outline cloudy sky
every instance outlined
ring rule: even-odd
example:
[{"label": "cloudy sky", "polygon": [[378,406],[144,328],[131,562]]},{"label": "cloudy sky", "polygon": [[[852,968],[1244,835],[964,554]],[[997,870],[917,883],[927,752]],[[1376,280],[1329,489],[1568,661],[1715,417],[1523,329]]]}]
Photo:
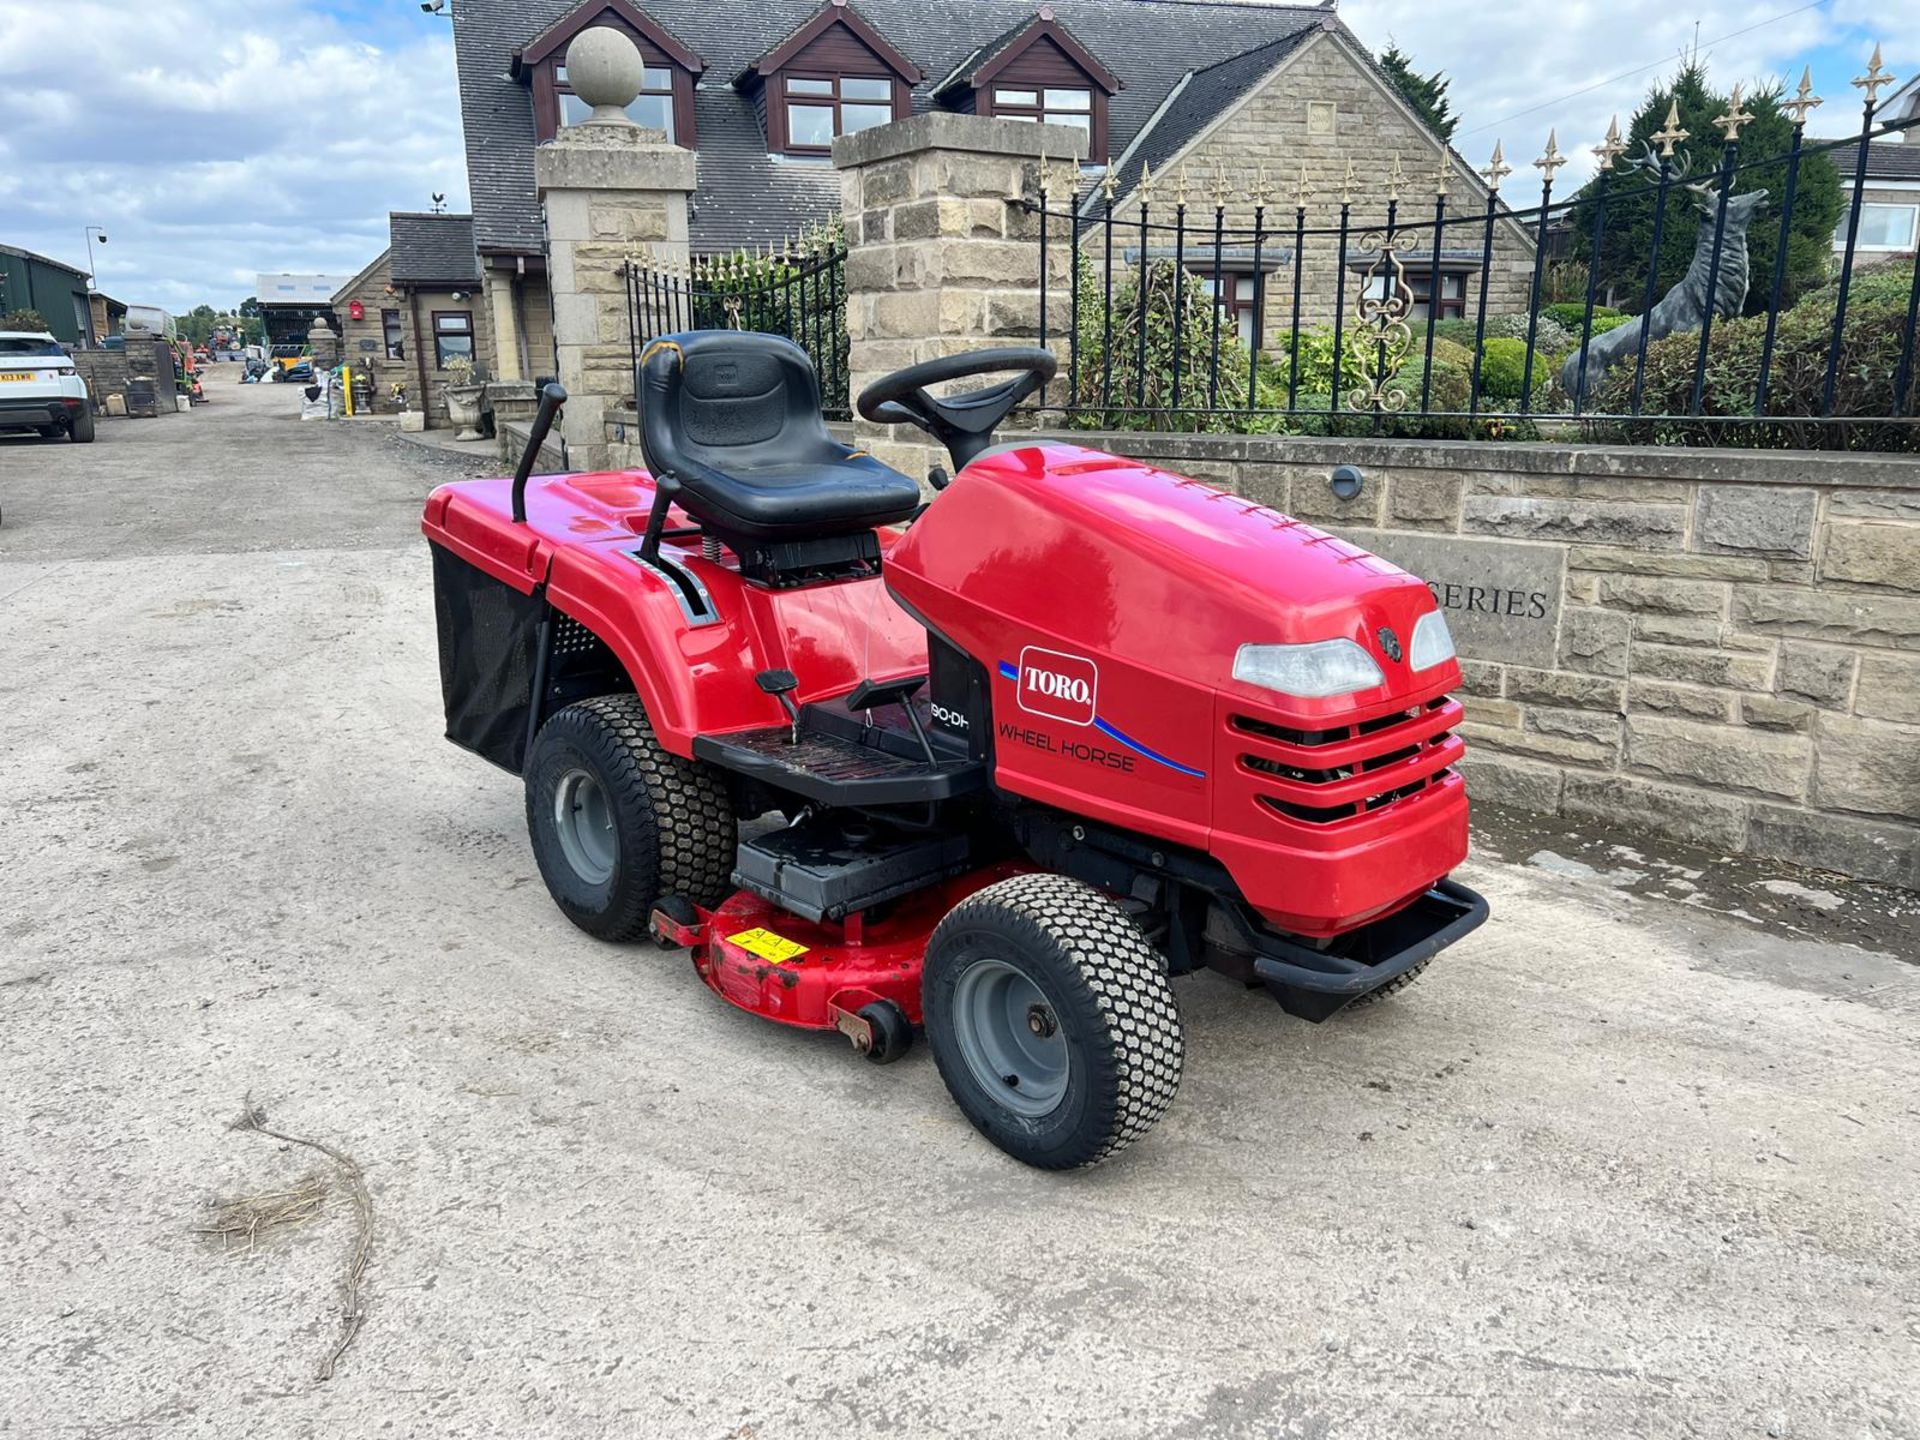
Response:
[{"label": "cloudy sky", "polygon": [[[103,226],[111,239],[95,253],[99,286],[121,299],[183,311],[204,300],[226,309],[250,293],[260,271],[355,272],[383,247],[389,209],[425,209],[434,190],[465,206],[466,188],[448,21],[422,15],[417,0],[0,0],[0,240],[85,266],[85,226]],[[1885,40],[1888,67],[1904,78],[1920,66],[1920,28],[1909,0],[1507,0],[1342,0],[1342,16],[1376,50],[1394,39],[1425,69],[1446,69],[1462,124],[1455,143],[1476,162],[1502,137],[1510,160],[1532,159],[1556,126],[1563,151],[1594,144],[1614,111],[1625,116],[1698,34],[1720,80],[1791,74],[1810,61],[1827,106],[1813,117],[1815,132],[1842,133],[1858,116],[1858,93],[1847,86],[1877,39]]]}]

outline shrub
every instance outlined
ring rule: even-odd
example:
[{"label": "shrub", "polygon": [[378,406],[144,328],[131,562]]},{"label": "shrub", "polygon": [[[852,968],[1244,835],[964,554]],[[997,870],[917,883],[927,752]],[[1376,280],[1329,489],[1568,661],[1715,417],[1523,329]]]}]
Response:
[{"label": "shrub", "polygon": [[[1257,416],[1193,413],[1208,404],[1213,384],[1213,357],[1217,328],[1219,362],[1217,391],[1221,407],[1245,407],[1252,378],[1252,356],[1214,303],[1199,275],[1177,272],[1170,261],[1154,261],[1119,278],[1110,299],[1104,294],[1103,275],[1084,251],[1077,256],[1082,298],[1077,335],[1078,387],[1071,396],[1070,423],[1082,428],[1245,432],[1277,428],[1274,421]],[[1112,347],[1110,381],[1107,342],[1109,305],[1111,309]],[[1176,367],[1180,378],[1179,410],[1173,408]],[[1141,364],[1140,330],[1146,324],[1145,366]],[[1284,387],[1277,403],[1285,406]]]},{"label": "shrub", "polygon": [[1522,393],[1527,349],[1523,339],[1496,337],[1487,340],[1483,346],[1481,365],[1481,391],[1485,396],[1516,405]]},{"label": "shrub", "polygon": [[1574,342],[1573,335],[1564,327],[1543,312],[1535,322],[1527,313],[1508,314],[1489,318],[1485,333],[1488,338],[1507,338],[1525,342],[1532,327],[1536,351],[1549,353],[1570,349]]},{"label": "shrub", "polygon": [[[1775,424],[1720,426],[1687,419],[1602,421],[1593,427],[1601,437],[1665,444],[1920,451],[1920,436],[1911,427],[1873,424],[1873,418],[1895,413],[1894,388],[1914,281],[1904,265],[1862,272],[1853,279],[1838,364],[1832,414],[1863,417],[1854,425],[1808,423],[1821,412],[1837,289],[1832,283],[1814,291],[1779,315],[1765,413]],[[1766,332],[1765,315],[1716,321],[1710,336],[1701,409],[1704,416],[1751,416]],[[1649,346],[1641,400],[1642,413],[1684,416],[1691,408],[1699,335],[1691,332],[1668,337]],[[1594,410],[1620,414],[1630,410],[1634,366],[1626,362],[1611,369],[1598,388]],[[1910,377],[1905,414],[1920,408],[1920,363]]]},{"label": "shrub", "polygon": [[[1585,326],[1586,305],[1581,301],[1545,305],[1540,312],[1543,321],[1550,318],[1572,337],[1579,337]],[[1596,304],[1593,313],[1594,333],[1602,333],[1628,318],[1623,312],[1608,306]]]},{"label": "shrub", "polygon": [[36,310],[21,308],[0,315],[0,330],[23,332],[46,332],[51,329],[44,317]]}]

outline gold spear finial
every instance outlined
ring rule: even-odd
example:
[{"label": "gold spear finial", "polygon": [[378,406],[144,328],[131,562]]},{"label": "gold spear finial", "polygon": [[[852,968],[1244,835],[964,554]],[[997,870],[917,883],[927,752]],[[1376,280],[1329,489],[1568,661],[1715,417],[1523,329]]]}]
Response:
[{"label": "gold spear finial", "polygon": [[1351,205],[1353,198],[1353,193],[1357,178],[1353,159],[1349,156],[1346,163],[1341,192],[1341,202],[1343,206]]},{"label": "gold spear finial", "polygon": [[1512,168],[1504,162],[1502,143],[1496,140],[1488,166],[1480,172],[1487,181],[1489,190],[1495,194],[1499,191],[1502,180],[1512,172]]},{"label": "gold spear finial", "polygon": [[1114,164],[1110,161],[1105,170],[1100,183],[1102,193],[1110,210],[1117,191],[1117,175]]},{"label": "gold spear finial", "polygon": [[1257,206],[1263,208],[1269,207],[1276,197],[1266,167],[1263,165],[1257,168],[1253,192],[1253,196]]},{"label": "gold spear finial", "polygon": [[1676,145],[1690,138],[1690,132],[1681,127],[1676,96],[1671,101],[1664,128],[1654,133],[1650,138],[1660,146],[1662,158],[1671,161]]},{"label": "gold spear finial", "polygon": [[1722,131],[1725,142],[1730,145],[1737,143],[1741,129],[1755,118],[1752,113],[1742,109],[1742,84],[1736,83],[1732,88],[1727,112],[1714,120],[1713,124]]},{"label": "gold spear finial", "polygon": [[1143,160],[1141,175],[1137,185],[1139,203],[1143,212],[1150,206],[1154,183],[1150,162]]},{"label": "gold spear finial", "polygon": [[1602,143],[1594,148],[1592,153],[1600,160],[1600,167],[1603,171],[1612,168],[1627,148],[1621,137],[1616,114],[1610,122],[1609,128]]},{"label": "gold spear finial", "polygon": [[1406,179],[1399,154],[1395,152],[1392,157],[1386,178],[1387,195],[1390,202],[1397,202],[1400,197],[1400,191]]},{"label": "gold spear finial", "polygon": [[1821,97],[1814,94],[1809,65],[1804,70],[1795,99],[1780,102],[1779,109],[1791,115],[1796,126],[1804,126],[1808,113],[1824,103]]},{"label": "gold spear finial", "polygon": [[1434,193],[1437,198],[1444,198],[1449,192],[1452,167],[1452,155],[1444,149],[1439,153],[1437,166],[1434,176]]},{"label": "gold spear finial", "polygon": [[1190,197],[1190,184],[1187,164],[1183,161],[1177,173],[1177,204],[1182,210],[1188,206]]},{"label": "gold spear finial", "polygon": [[1295,191],[1296,205],[1299,210],[1306,210],[1313,196],[1313,192],[1306,163],[1302,162]]},{"label": "gold spear finial", "polygon": [[1554,171],[1569,162],[1557,151],[1557,131],[1551,128],[1545,152],[1533,162],[1534,167],[1541,170],[1547,183],[1551,183]]},{"label": "gold spear finial", "polygon": [[1048,199],[1051,192],[1050,163],[1043,149],[1039,158],[1039,167],[1038,190],[1042,200],[1043,206]]},{"label": "gold spear finial", "polygon": [[1217,212],[1223,212],[1231,193],[1229,181],[1223,160],[1216,159],[1210,189],[1210,196]]},{"label": "gold spear finial", "polygon": [[1851,84],[1865,91],[1867,108],[1873,109],[1877,101],[1877,93],[1880,88],[1894,84],[1898,78],[1883,69],[1881,44],[1876,42],[1866,74],[1852,79]]}]

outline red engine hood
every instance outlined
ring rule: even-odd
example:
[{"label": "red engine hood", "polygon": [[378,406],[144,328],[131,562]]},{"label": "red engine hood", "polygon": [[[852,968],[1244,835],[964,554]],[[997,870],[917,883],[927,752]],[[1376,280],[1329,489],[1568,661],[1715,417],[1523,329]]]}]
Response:
[{"label": "red engine hood", "polygon": [[[981,459],[961,474],[889,556],[889,582],[899,595],[939,628],[955,602],[1039,627],[1070,647],[1284,709],[1305,719],[1349,714],[1401,696],[1416,682],[1384,652],[1379,631],[1391,628],[1403,650],[1417,617],[1436,607],[1424,583],[1390,563],[1301,521],[1201,482],[1084,447],[1049,444],[1006,451]],[[1388,680],[1379,690],[1318,702],[1281,697],[1234,680],[1231,669],[1239,645],[1352,638],[1378,660]]]}]

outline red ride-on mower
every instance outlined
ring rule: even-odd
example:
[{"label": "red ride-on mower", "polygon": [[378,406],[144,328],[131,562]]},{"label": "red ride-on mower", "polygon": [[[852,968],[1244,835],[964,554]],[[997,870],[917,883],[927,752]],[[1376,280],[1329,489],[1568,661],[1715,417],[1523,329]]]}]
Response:
[{"label": "red ride-on mower", "polygon": [[[1399,988],[1488,914],[1484,900],[1446,878],[1468,847],[1453,643],[1424,583],[1327,533],[1199,482],[1077,445],[992,442],[995,426],[1055,373],[1046,350],[995,350],[917,365],[877,382],[858,400],[868,420],[920,425],[950,450],[955,472],[924,505],[918,483],[831,439],[808,357],[784,338],[705,331],[654,341],[639,365],[642,438],[651,471],[527,478],[563,393],[551,386],[517,477],[443,486],[427,502],[449,738],[523,777],[533,852],[560,910],[595,937],[686,945],[703,982],[733,1005],[789,1026],[842,1032],[873,1062],[897,1060],[922,1027],[953,1098],[988,1139],[1026,1163],[1055,1169],[1095,1163],[1142,1136],[1171,1105],[1181,1074],[1184,1037],[1170,977],[1209,967],[1273,994],[1288,1011],[1314,1021]],[[930,387],[1006,371],[1013,380],[943,400]]]}]

